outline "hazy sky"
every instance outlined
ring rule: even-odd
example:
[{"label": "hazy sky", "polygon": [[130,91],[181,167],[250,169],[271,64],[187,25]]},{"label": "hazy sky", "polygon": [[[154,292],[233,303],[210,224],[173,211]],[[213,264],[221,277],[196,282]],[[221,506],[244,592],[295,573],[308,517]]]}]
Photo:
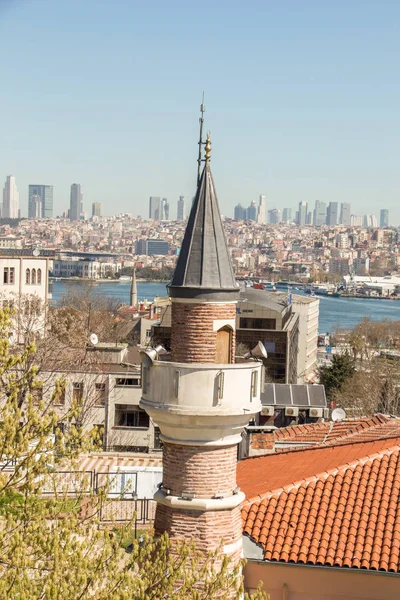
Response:
[{"label": "hazy sky", "polygon": [[23,215],[27,215],[28,183],[54,184],[56,214],[68,209],[70,184],[81,183],[87,212],[94,200],[102,202],[104,215],[124,211],[147,216],[149,195],[168,197],[174,217],[178,195],[193,196],[195,188],[199,106],[203,89],[206,95],[206,128],[211,131],[213,144],[212,166],[222,212],[230,216],[237,201],[245,205],[265,193],[268,207],[295,207],[299,201],[347,201],[355,214],[377,213],[381,207],[389,208],[391,224],[400,224],[400,4],[398,0],[275,1],[176,0],[0,0],[0,182],[9,174],[16,175]]}]

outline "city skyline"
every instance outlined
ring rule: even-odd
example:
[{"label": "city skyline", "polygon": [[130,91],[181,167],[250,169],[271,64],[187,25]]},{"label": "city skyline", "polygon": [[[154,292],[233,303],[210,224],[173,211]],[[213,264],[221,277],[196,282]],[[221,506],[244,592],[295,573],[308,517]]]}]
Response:
[{"label": "city skyline", "polygon": [[[194,7],[175,1],[167,6],[160,4],[154,21],[154,8],[118,0],[115,6],[86,2],[52,3],[48,0],[29,3],[14,1],[1,11],[0,54],[6,57],[2,76],[16,92],[0,98],[0,109],[7,118],[3,124],[0,158],[4,175],[15,174],[21,195],[22,213],[26,216],[28,186],[38,180],[54,185],[54,214],[62,214],[68,208],[68,190],[72,181],[80,181],[85,190],[86,212],[95,200],[102,203],[104,214],[126,212],[144,216],[142,207],[154,189],[175,204],[180,194],[191,199],[195,193],[199,103],[204,88],[206,105],[205,128],[212,130],[213,158],[222,214],[230,215],[229,208],[239,202],[247,203],[265,193],[269,207],[294,207],[300,201],[351,202],[354,213],[377,213],[380,205],[389,208],[392,224],[400,223],[398,155],[400,83],[392,75],[396,68],[400,42],[394,25],[400,18],[400,5],[392,3],[382,7],[349,5],[340,0],[334,8],[308,1],[300,9],[294,1],[282,6],[255,2],[253,12],[234,6],[228,12],[223,2],[212,8],[212,28],[208,20],[208,0],[203,13],[195,15]],[[206,26],[209,40],[205,47],[191,43]],[[193,65],[208,64],[201,77]],[[77,44],[71,45],[69,32],[73,26]],[[11,55],[7,51],[18,37],[20,42]],[[34,32],[45,28],[47,35],[40,39]],[[155,40],[150,48],[146,43],[150,34]]]}]

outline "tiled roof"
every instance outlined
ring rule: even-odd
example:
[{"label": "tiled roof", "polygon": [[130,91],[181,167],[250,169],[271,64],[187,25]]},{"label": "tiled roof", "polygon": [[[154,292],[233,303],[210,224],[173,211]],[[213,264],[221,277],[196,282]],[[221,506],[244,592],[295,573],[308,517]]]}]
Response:
[{"label": "tiled roof", "polygon": [[[389,428],[396,426],[400,432],[400,420],[386,415],[377,414],[373,416],[365,417],[358,419],[350,419],[338,422],[322,422],[291,426],[275,430],[275,441],[279,443],[283,443],[287,442],[291,443],[295,442],[304,443],[326,443],[335,442],[339,439],[343,439],[349,436],[354,436],[359,433],[366,433],[372,428],[377,430],[377,435],[371,437],[371,439],[375,439],[380,436],[378,431],[381,426],[389,422]],[[368,439],[368,435],[364,435],[364,439]]]},{"label": "tiled roof", "polygon": [[86,471],[109,472],[117,471],[121,467],[134,469],[138,467],[162,467],[162,457],[161,453],[152,454],[136,453],[91,453],[79,457],[79,470]]},{"label": "tiled roof", "polygon": [[275,454],[245,460],[238,464],[238,483],[248,498],[243,507],[244,532],[263,547],[265,560],[400,572],[400,438],[358,443]]}]

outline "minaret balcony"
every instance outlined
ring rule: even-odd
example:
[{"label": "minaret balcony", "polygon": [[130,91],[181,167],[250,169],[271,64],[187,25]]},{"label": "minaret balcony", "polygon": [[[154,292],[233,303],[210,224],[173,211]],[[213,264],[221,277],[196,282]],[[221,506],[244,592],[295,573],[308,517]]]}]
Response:
[{"label": "minaret balcony", "polygon": [[140,405],[160,428],[162,440],[173,443],[196,445],[227,445],[239,443],[243,429],[254,415],[261,411],[260,392],[263,385],[262,376],[263,371],[261,362],[251,361],[234,364],[201,364],[156,361],[150,366],[143,366],[142,384],[143,388]]}]

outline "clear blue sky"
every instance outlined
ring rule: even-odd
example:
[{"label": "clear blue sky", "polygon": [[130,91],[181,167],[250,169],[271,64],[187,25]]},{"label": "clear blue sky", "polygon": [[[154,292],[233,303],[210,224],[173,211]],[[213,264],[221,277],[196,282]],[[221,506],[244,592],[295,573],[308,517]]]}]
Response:
[{"label": "clear blue sky", "polygon": [[1,75],[0,182],[9,174],[16,175],[23,212],[26,216],[28,183],[54,184],[56,213],[61,213],[68,205],[70,183],[81,183],[87,212],[94,200],[102,202],[104,215],[124,211],[147,216],[149,195],[168,197],[174,217],[178,195],[193,196],[195,187],[199,105],[203,89],[206,95],[206,127],[211,131],[213,143],[212,165],[222,212],[230,216],[237,201],[247,205],[261,193],[266,195],[268,207],[294,207],[303,199],[314,205],[315,200],[351,202],[353,214],[377,213],[381,207],[389,208],[392,224],[400,224],[400,4],[399,0],[273,1],[204,0],[198,3],[178,0],[143,2],[132,0],[0,0],[0,71]]}]

